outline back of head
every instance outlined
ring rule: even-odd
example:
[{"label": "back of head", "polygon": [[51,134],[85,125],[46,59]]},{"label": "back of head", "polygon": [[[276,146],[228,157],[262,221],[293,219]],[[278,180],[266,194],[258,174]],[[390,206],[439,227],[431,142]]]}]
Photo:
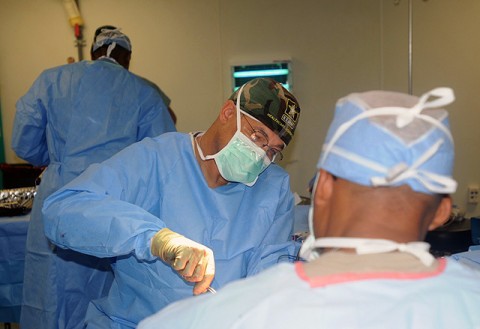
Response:
[{"label": "back of head", "polygon": [[127,36],[114,26],[108,25],[98,27],[95,32],[94,39],[92,43],[91,53],[92,61],[102,57],[111,58],[127,69],[129,68],[132,48],[130,40]]},{"label": "back of head", "polygon": [[[452,178],[454,155],[453,139],[449,129],[448,114],[442,107],[451,103],[454,99],[453,91],[448,88],[437,88],[419,97],[389,91],[373,91],[351,94],[339,100],[316,168],[324,170],[323,174],[317,175],[312,197],[313,201],[309,218],[310,229],[312,233],[302,247],[301,254],[308,259],[313,259],[317,256],[313,250],[318,247],[335,247],[322,238],[336,238],[336,248],[356,248],[369,240],[382,240],[394,245],[392,251],[403,246],[395,244],[422,240],[428,230],[436,228],[449,217],[451,202],[443,195],[455,192],[457,184]],[[427,266],[435,259],[428,252],[425,244],[417,244],[420,248],[413,253]],[[370,252],[378,253],[381,248],[373,247]]]},{"label": "back of head", "polygon": [[118,28],[112,25],[104,25],[97,28],[94,34],[94,43],[96,38],[101,32],[105,29],[108,30],[117,30]]},{"label": "back of head", "polygon": [[[240,97],[240,108],[264,124],[279,136],[287,146],[294,134],[300,114],[300,110],[299,103],[293,95],[278,82],[269,78],[258,78],[249,81],[244,85]],[[236,103],[239,90],[231,95],[229,99]]]},{"label": "back of head", "polygon": [[454,158],[454,148],[453,139],[449,129],[448,114],[442,107],[452,102],[454,98],[452,90],[448,88],[437,88],[419,97],[389,91],[374,91],[350,94],[337,102],[334,118],[330,126],[317,167],[325,170],[338,177],[357,184],[371,187],[408,185],[413,191],[429,194],[446,194],[455,192],[457,184],[452,178]]}]

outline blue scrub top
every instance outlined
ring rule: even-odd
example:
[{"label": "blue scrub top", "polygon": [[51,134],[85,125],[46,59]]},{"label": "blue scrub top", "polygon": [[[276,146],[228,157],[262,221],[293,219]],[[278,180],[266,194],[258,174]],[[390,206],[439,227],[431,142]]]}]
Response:
[{"label": "blue scrub top", "polygon": [[155,138],[148,138],[127,148],[100,165],[93,165],[83,174],[47,199],[43,211],[46,217],[46,236],[59,246],[100,257],[118,257],[114,267],[115,278],[108,297],[94,302],[95,306],[90,308],[87,316],[92,323],[104,321],[94,317],[107,314],[110,320],[126,328],[133,327],[142,319],[175,301],[192,295],[193,285],[183,280],[171,267],[150,254],[150,240],[157,231],[166,227],[208,247],[213,250],[216,263],[216,274],[212,286],[218,288],[233,280],[255,274],[268,267],[279,262],[289,254],[293,256],[299,247],[291,240],[294,219],[293,206],[293,196],[290,190],[289,176],[280,166],[273,164],[266,169],[252,187],[233,182],[217,188],[209,188],[194,154],[192,140],[190,134],[168,133]]}]

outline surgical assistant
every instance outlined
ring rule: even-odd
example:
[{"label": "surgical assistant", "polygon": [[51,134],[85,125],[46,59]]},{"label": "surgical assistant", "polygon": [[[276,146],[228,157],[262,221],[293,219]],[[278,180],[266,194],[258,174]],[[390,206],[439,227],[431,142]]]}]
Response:
[{"label": "surgical assistant", "polygon": [[110,259],[101,259],[57,248],[47,240],[44,234],[44,222],[41,211],[45,198],[83,172],[90,164],[103,161],[127,146],[149,136],[155,136],[175,130],[174,124],[161,98],[154,89],[119,64],[117,54],[131,54],[131,44],[127,36],[117,30],[113,33],[101,34],[102,44],[94,44],[95,51],[105,53],[100,59],[93,61],[83,61],[49,69],[40,74],[26,94],[18,100],[12,139],[12,148],[20,158],[39,166],[48,166],[39,185],[30,219],[27,239],[23,301],[21,316],[21,329],[38,328],[83,328],[84,318],[89,301],[105,295],[112,281]]},{"label": "surgical assistant", "polygon": [[[291,239],[293,224],[293,196],[290,190],[289,176],[281,167],[266,158],[269,153],[274,160],[278,152],[261,143],[267,152],[258,147],[259,157],[250,151],[246,153],[236,153],[247,167],[237,172],[233,167],[223,166],[220,176],[215,160],[204,160],[218,143],[203,143],[201,157],[198,142],[200,136],[204,142],[214,134],[224,143],[230,141],[218,154],[224,156],[245,144],[252,150],[257,148],[253,140],[261,127],[271,140],[277,140],[281,148],[290,141],[300,110],[293,96],[279,84],[269,79],[259,79],[246,84],[244,91],[226,102],[219,116],[210,129],[203,134],[168,133],[155,138],[148,138],[127,148],[101,164],[91,166],[87,171],[48,199],[43,210],[46,217],[46,234],[56,245],[99,257],[118,257],[113,267],[115,278],[108,297],[94,301],[89,307],[86,323],[88,328],[134,328],[140,320],[177,300],[191,296],[195,283],[187,281],[172,268],[170,263],[153,255],[151,249],[152,239],[166,228],[212,250],[215,258],[215,275],[211,286],[216,289],[234,280],[255,274],[297,252],[298,247]],[[295,125],[291,129],[285,126],[283,131],[272,123],[293,115]],[[252,155],[262,163],[269,163],[250,176],[250,171],[258,166],[247,157]],[[214,174],[214,180],[202,170],[208,163]],[[265,113],[276,119],[271,123]],[[245,133],[253,139],[244,140]],[[220,180],[224,182],[212,188]],[[247,120],[251,121],[252,129],[248,125]]]}]

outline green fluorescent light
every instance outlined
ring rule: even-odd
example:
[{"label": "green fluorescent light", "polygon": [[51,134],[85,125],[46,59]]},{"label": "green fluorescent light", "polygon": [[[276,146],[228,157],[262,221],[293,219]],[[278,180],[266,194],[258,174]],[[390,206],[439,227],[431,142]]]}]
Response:
[{"label": "green fluorescent light", "polygon": [[244,78],[253,77],[272,76],[287,75],[288,73],[288,69],[272,69],[270,70],[260,70],[246,71],[234,72],[234,75],[233,73],[234,78]]},{"label": "green fluorescent light", "polygon": [[[287,89],[288,90],[290,90],[290,87],[288,83],[282,83],[283,87]],[[236,91],[241,87],[236,87],[235,86],[234,91]]]}]

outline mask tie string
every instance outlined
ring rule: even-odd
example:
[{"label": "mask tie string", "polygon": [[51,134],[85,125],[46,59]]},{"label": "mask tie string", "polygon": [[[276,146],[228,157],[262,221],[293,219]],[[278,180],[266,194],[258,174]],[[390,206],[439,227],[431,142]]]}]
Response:
[{"label": "mask tie string", "polygon": [[405,243],[398,243],[390,240],[378,239],[346,238],[320,238],[315,240],[314,247],[317,248],[345,248],[354,249],[358,255],[386,253],[398,251],[410,254],[414,256],[422,262],[426,266],[431,266],[435,259],[433,255],[429,253],[430,244],[420,241]]}]

